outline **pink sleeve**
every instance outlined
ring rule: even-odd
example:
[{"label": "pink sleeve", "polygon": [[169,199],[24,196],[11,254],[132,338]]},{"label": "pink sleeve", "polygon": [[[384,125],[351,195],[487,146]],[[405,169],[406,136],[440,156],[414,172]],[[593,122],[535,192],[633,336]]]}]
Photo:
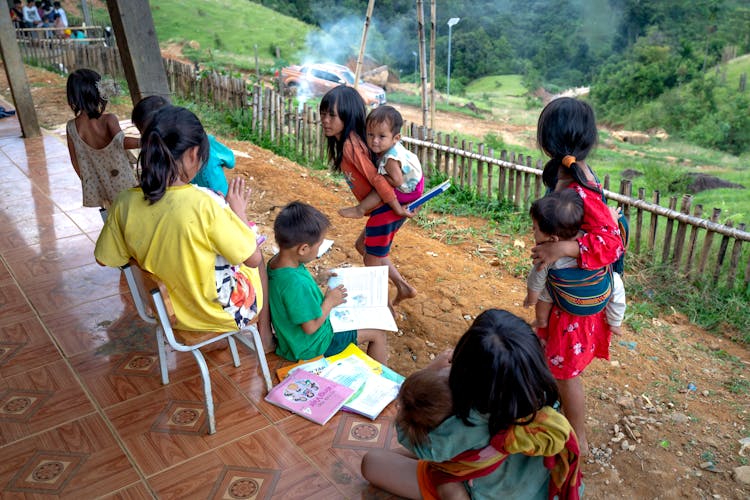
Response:
[{"label": "pink sleeve", "polygon": [[624,253],[624,249],[618,225],[613,219],[609,209],[598,194],[575,184],[573,187],[583,199],[584,207],[584,216],[581,229],[586,233],[577,239],[580,251],[578,259],[579,266],[583,269],[597,269],[612,264]]}]

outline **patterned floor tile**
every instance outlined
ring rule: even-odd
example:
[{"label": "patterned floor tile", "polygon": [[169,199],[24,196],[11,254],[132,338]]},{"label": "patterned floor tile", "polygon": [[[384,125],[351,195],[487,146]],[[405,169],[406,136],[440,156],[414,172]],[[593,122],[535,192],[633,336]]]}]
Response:
[{"label": "patterned floor tile", "polygon": [[149,476],[183,461],[221,446],[240,437],[250,434],[271,424],[222,374],[212,369],[211,377],[217,432],[212,435],[206,434],[206,419],[202,381],[200,376],[180,382],[171,383],[163,388],[106,409],[106,414],[127,446],[139,467]]},{"label": "patterned floor tile", "polygon": [[94,414],[63,424],[58,427],[17,442],[2,448],[3,460],[0,460],[0,495],[9,497],[49,495],[70,498],[95,498],[123,488],[136,482],[138,476],[101,417]]},{"label": "patterned floor tile", "polygon": [[0,325],[0,377],[6,378],[19,373],[59,360],[61,356],[48,334],[43,328],[38,319],[31,314],[17,318],[16,322]]}]

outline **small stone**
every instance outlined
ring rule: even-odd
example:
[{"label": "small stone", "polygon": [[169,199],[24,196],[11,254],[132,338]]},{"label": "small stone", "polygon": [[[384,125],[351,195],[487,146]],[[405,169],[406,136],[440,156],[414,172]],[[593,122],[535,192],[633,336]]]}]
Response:
[{"label": "small stone", "polygon": [[463,319],[465,319],[467,321],[471,321],[472,319],[471,315],[465,314],[467,315],[463,315]]},{"label": "small stone", "polygon": [[677,457],[681,457],[683,456],[683,452],[679,451],[678,451],[675,453]]},{"label": "small stone", "polygon": [[703,390],[701,394],[705,397],[708,397],[710,394],[711,393],[707,390]]},{"label": "small stone", "polygon": [[735,467],[733,470],[733,476],[736,481],[742,484],[746,485],[750,485],[750,465],[745,465],[743,466]]},{"label": "small stone", "polygon": [[690,421],[690,417],[682,413],[673,413],[670,417],[671,421],[676,424],[682,424],[686,423]]},{"label": "small stone", "polygon": [[628,441],[629,440],[623,440],[621,443],[621,449],[625,451],[629,450],[630,444]]},{"label": "small stone", "polygon": [[616,404],[620,407],[624,409],[631,409],[635,407],[634,401],[633,397],[621,396],[616,399]]},{"label": "small stone", "polygon": [[619,361],[615,360],[614,360],[610,362],[610,365],[614,368],[619,368],[620,366],[620,365]]},{"label": "small stone", "polygon": [[436,356],[435,355],[434,353],[430,353],[429,355],[429,359],[432,360],[434,360]]},{"label": "small stone", "polygon": [[705,470],[714,468],[714,463],[710,461],[705,461],[699,464],[700,468]]}]

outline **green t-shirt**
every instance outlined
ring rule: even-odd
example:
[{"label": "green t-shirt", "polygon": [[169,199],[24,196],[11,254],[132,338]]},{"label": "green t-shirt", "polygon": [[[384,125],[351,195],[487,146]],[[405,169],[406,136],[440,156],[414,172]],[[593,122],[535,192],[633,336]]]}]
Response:
[{"label": "green t-shirt", "polygon": [[285,267],[274,269],[268,266],[268,279],[269,303],[272,323],[276,332],[278,344],[276,353],[283,358],[294,361],[313,358],[323,354],[331,343],[333,336],[332,328],[328,317],[315,333],[307,335],[300,325],[321,316],[324,296],[314,279],[304,265],[300,264],[297,268]]}]

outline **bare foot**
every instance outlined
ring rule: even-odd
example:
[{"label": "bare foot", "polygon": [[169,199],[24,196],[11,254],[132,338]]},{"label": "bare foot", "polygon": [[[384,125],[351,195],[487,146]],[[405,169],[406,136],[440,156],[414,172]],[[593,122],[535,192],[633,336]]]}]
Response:
[{"label": "bare foot", "polygon": [[580,451],[579,454],[579,458],[583,459],[589,455],[589,449],[587,441],[584,436],[583,440],[579,439],[579,447]]},{"label": "bare foot", "polygon": [[354,206],[356,207],[351,207],[340,209],[338,212],[340,216],[347,218],[360,218],[364,217],[364,211],[358,206]]},{"label": "bare foot", "polygon": [[394,306],[398,305],[401,301],[408,299],[413,298],[417,295],[417,290],[405,281],[404,281],[402,285],[397,285],[397,294],[393,302]]}]

